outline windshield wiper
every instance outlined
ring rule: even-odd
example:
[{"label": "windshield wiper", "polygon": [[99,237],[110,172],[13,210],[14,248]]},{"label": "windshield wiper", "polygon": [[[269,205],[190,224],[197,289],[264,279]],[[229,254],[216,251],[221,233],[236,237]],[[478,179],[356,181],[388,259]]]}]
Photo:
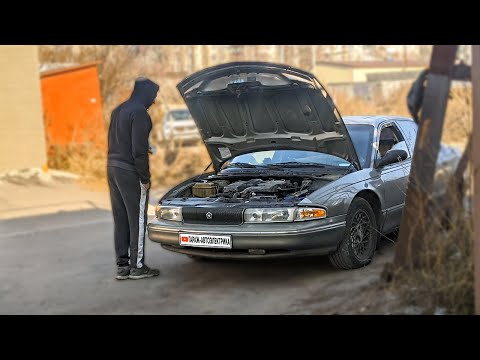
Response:
[{"label": "windshield wiper", "polygon": [[240,163],[232,163],[226,166],[226,168],[230,168],[234,167],[241,168],[252,168],[263,167],[260,165],[255,165],[247,163],[243,163],[239,162]]},{"label": "windshield wiper", "polygon": [[344,174],[345,175],[351,172],[352,172],[352,167],[354,170],[358,170],[355,164],[356,163],[351,162],[349,166],[347,168]]},{"label": "windshield wiper", "polygon": [[287,163],[283,163],[269,164],[266,166],[271,167],[314,167],[323,168],[326,166],[321,164],[316,163],[302,162],[285,162]]}]

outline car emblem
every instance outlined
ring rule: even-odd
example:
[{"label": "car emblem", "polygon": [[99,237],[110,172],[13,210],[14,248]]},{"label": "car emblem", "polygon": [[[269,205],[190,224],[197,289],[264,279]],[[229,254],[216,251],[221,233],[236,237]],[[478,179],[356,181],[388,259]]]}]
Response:
[{"label": "car emblem", "polygon": [[211,218],[212,220],[213,214],[211,212],[207,212],[206,214],[206,218],[210,220]]}]

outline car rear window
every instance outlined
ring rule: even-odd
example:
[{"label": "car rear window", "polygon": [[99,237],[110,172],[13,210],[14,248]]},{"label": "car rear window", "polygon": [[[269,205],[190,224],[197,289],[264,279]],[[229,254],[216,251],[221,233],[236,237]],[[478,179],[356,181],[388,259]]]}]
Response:
[{"label": "car rear window", "polygon": [[191,118],[191,115],[189,111],[185,109],[186,110],[178,110],[170,111],[169,115],[172,119],[176,121],[179,120],[186,120]]}]

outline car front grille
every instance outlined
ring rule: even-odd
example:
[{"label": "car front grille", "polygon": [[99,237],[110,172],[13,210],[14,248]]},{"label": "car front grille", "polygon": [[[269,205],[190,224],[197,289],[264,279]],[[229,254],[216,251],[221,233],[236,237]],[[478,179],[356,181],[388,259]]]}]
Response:
[{"label": "car front grille", "polygon": [[243,208],[224,208],[192,207],[183,207],[182,211],[183,219],[185,223],[197,224],[228,225],[238,225],[243,223]]}]

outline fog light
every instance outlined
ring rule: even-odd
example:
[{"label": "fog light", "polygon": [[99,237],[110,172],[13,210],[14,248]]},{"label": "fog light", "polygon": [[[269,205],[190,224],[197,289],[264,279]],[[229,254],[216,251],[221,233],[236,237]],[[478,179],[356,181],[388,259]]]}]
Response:
[{"label": "fog light", "polygon": [[322,208],[299,208],[297,212],[296,221],[310,220],[317,219],[321,219],[326,217],[326,210]]}]

